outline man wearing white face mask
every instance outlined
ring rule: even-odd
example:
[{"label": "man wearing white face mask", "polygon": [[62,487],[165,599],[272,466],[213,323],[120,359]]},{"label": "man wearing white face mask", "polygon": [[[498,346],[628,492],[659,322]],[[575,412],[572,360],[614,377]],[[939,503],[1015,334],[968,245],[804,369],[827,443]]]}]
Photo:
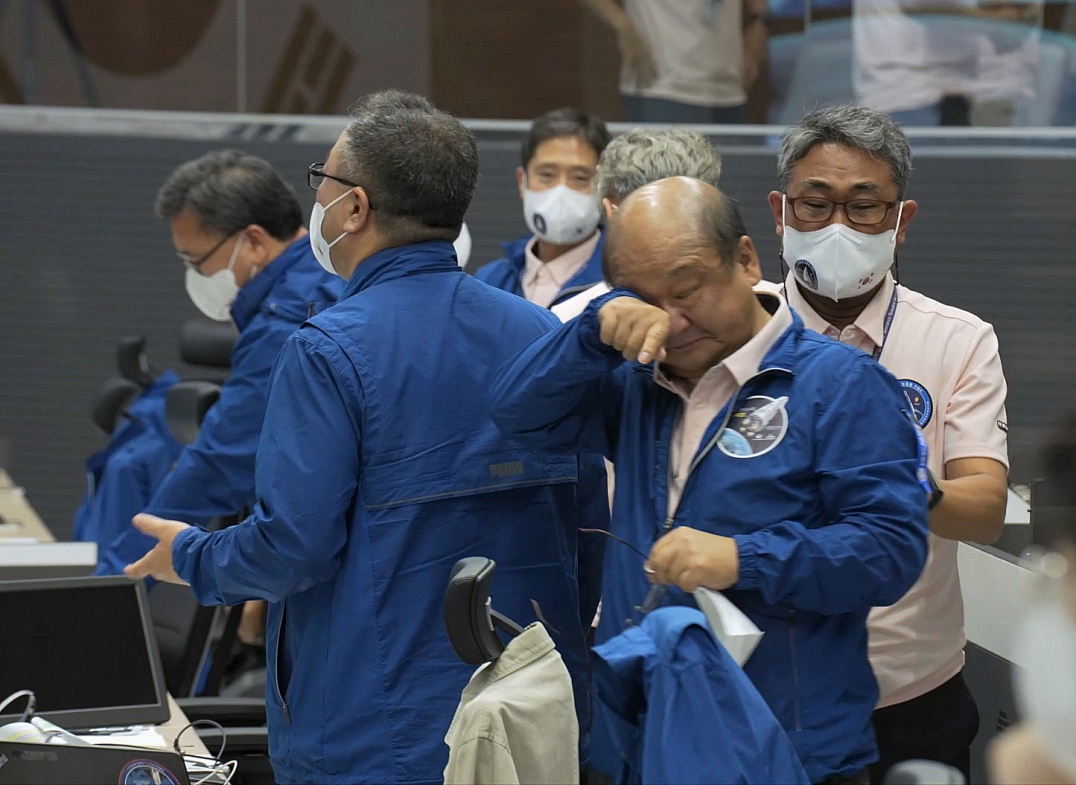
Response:
[{"label": "man wearing white face mask", "polygon": [[907,398],[908,410],[928,442],[933,491],[930,496],[930,554],[921,578],[897,604],[873,610],[869,621],[871,662],[880,686],[880,700],[873,720],[881,757],[871,776],[878,782],[891,764],[913,758],[937,760],[959,768],[969,777],[970,745],[978,729],[978,711],[961,675],[964,662],[963,606],[957,567],[957,541],[991,543],[1001,534],[1006,501],[1007,467],[1005,384],[994,329],[971,313],[942,304],[896,283],[889,271],[918,206],[903,197],[912,156],[903,133],[887,115],[864,107],[838,106],[815,110],[785,134],[777,169],[783,190],[769,193],[785,264],[791,269],[783,286],[789,304],[811,329],[864,350],[896,376]]},{"label": "man wearing white face mask", "polygon": [[[186,290],[203,315],[219,321],[231,320],[240,332],[233,350],[231,373],[216,404],[206,415],[197,441],[183,450],[173,471],[163,480],[146,509],[153,514],[204,523],[214,516],[235,515],[254,503],[254,463],[265,411],[270,372],[283,343],[307,317],[311,302],[336,302],[344,283],[320,268],[312,253],[296,195],[268,162],[237,150],[212,151],[175,169],[157,196],[156,213],[170,225],[173,244],[185,267]],[[103,553],[99,573],[118,574],[126,564],[144,554],[155,541],[128,525]]]},{"label": "man wearing white face mask", "polygon": [[575,109],[558,109],[535,120],[522,142],[522,165],[517,170],[517,179],[526,223],[532,235],[504,245],[505,257],[481,267],[475,277],[489,284],[521,296],[542,307],[548,307],[601,280],[602,233],[599,228],[600,210],[590,192],[599,157],[611,138],[603,121]]}]

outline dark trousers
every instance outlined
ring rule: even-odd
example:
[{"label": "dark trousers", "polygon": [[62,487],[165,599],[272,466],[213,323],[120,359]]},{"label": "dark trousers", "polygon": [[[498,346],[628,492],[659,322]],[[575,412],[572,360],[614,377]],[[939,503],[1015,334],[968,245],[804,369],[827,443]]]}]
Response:
[{"label": "dark trousers", "polygon": [[876,710],[872,717],[880,758],[870,769],[872,782],[880,783],[889,767],[904,760],[919,759],[937,761],[955,767],[963,773],[966,782],[970,782],[970,747],[979,729],[979,714],[973,698],[960,673],[932,691],[909,701]]}]

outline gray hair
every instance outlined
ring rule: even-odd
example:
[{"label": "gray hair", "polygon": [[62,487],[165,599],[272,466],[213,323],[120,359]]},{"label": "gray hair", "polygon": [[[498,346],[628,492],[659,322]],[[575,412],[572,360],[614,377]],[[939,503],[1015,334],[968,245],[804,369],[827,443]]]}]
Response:
[{"label": "gray hair", "polygon": [[668,177],[683,176],[698,179],[716,187],[721,173],[721,156],[707,139],[698,133],[680,128],[674,127],[662,130],[635,129],[612,140],[600,156],[594,183],[593,192],[599,201],[606,198],[619,202],[642,186]]},{"label": "gray hair", "polygon": [[202,227],[221,236],[230,236],[250,225],[259,225],[277,240],[289,241],[303,225],[302,213],[295,192],[265,160],[235,149],[226,149],[211,152],[183,164],[173,171],[156,195],[155,213],[160,218],[169,222],[187,208],[194,214]]},{"label": "gray hair", "polygon": [[912,166],[910,149],[904,133],[893,119],[885,113],[865,107],[852,105],[837,105],[818,109],[810,113],[784,134],[778,160],[778,178],[783,190],[787,190],[795,166],[818,144],[835,143],[861,152],[888,165],[898,192],[898,199],[903,199],[909,174]]},{"label": "gray hair", "polygon": [[352,120],[346,129],[341,150],[341,176],[356,182],[365,189],[375,209],[375,220],[381,229],[398,242],[415,242],[425,239],[441,238],[455,240],[477,186],[478,172],[478,152],[475,137],[456,118],[439,110],[427,99],[405,91],[389,90],[370,95],[356,102],[350,109]]}]

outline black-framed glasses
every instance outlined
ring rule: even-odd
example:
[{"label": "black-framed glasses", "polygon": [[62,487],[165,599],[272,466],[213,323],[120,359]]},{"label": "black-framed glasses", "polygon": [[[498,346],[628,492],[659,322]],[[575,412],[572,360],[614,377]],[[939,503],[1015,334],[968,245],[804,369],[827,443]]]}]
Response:
[{"label": "black-framed glasses", "polygon": [[868,226],[879,225],[885,221],[890,211],[900,203],[899,201],[889,201],[859,198],[842,201],[837,201],[818,196],[790,197],[786,196],[786,201],[791,207],[795,218],[805,223],[817,223],[829,221],[838,205],[851,223]]},{"label": "black-framed glasses", "polygon": [[[655,583],[651,585],[641,605],[634,606],[631,617],[622,621],[626,627],[637,626],[641,623],[642,617],[658,607],[662,602],[667,590],[667,585]],[[650,570],[645,565],[648,556],[628,541],[607,530],[592,528],[579,528],[578,532],[592,534],[602,534],[627,547],[644,559],[644,571]]]},{"label": "black-framed glasses", "polygon": [[200,273],[200,267],[223,246],[226,242],[234,237],[234,233],[223,238],[207,252],[197,259],[193,259],[186,253],[179,251],[176,252],[177,257],[189,268],[194,270]]}]

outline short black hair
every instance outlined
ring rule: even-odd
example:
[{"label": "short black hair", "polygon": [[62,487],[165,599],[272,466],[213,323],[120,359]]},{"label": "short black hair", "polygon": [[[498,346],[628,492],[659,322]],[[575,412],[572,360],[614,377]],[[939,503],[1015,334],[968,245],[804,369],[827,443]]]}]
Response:
[{"label": "short black hair", "polygon": [[236,149],[215,150],[183,164],[173,171],[156,195],[155,213],[160,218],[169,222],[185,209],[190,209],[204,229],[226,237],[236,233],[250,225],[258,225],[276,239],[282,241],[289,241],[303,225],[302,213],[295,193],[267,161]]},{"label": "short black hair", "polygon": [[[703,249],[715,251],[724,267],[730,268],[734,265],[741,238],[747,235],[746,227],[736,201],[713,186],[711,191],[704,192],[696,213],[696,231],[695,235],[685,234],[681,240],[686,244],[696,244]],[[613,257],[617,244],[616,231],[607,234],[602,253],[602,270],[604,280],[614,285]]]},{"label": "short black hair", "polygon": [[604,121],[597,117],[573,108],[561,108],[547,113],[533,121],[530,128],[523,138],[521,146],[521,159],[523,168],[526,169],[539,146],[549,139],[568,136],[578,136],[587,142],[599,157],[610,141],[610,134]]},{"label": "short black hair", "polygon": [[475,136],[455,118],[439,110],[426,98],[400,90],[388,90],[369,95],[352,105],[341,153],[342,176],[363,186],[375,207],[374,219],[383,233],[395,242],[404,243],[432,239],[455,240],[477,186],[479,158]]}]

